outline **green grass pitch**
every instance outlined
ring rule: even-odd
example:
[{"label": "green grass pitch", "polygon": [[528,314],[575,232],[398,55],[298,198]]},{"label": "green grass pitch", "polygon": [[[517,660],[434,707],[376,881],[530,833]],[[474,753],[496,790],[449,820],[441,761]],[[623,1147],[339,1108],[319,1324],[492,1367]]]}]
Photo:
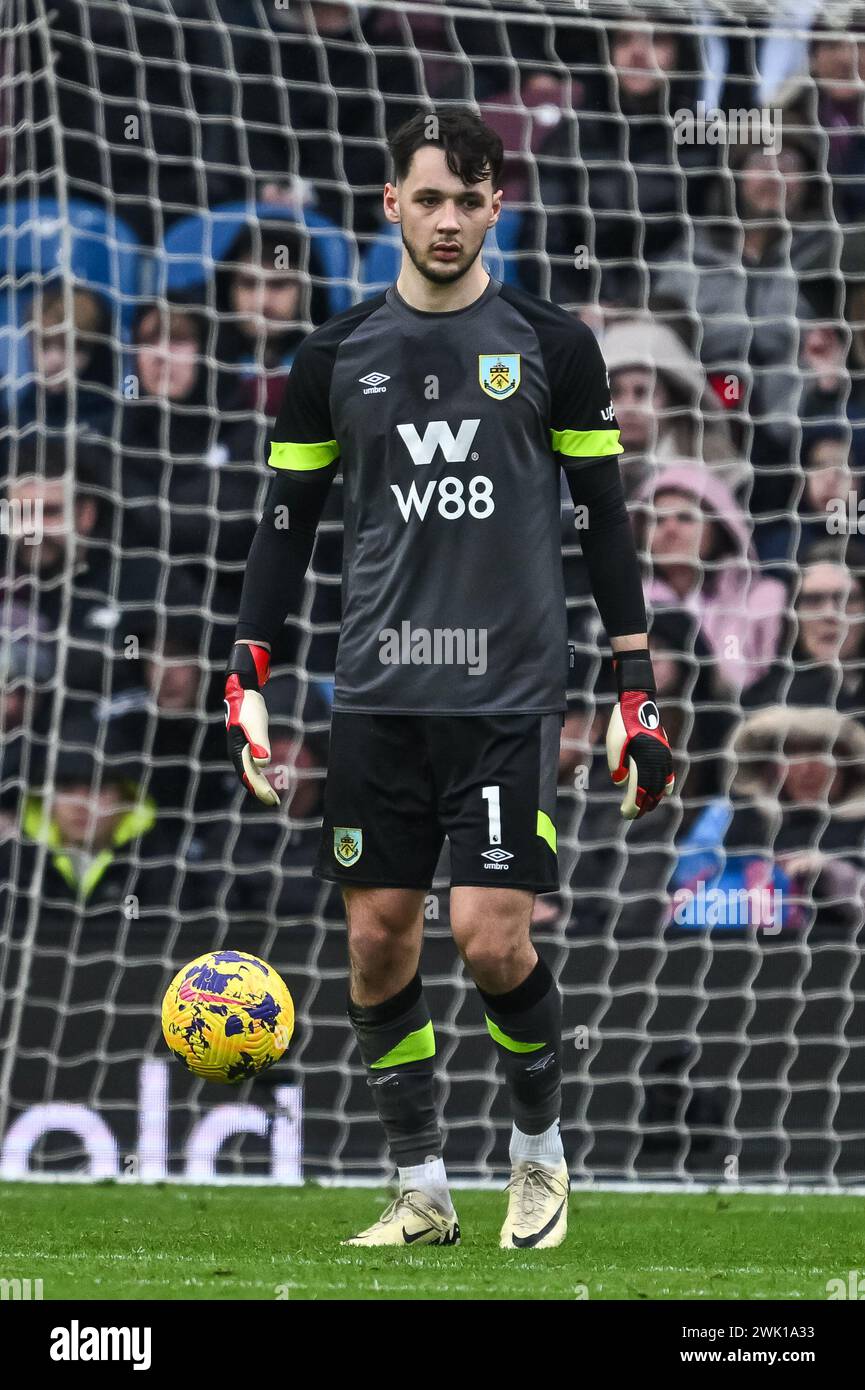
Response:
[{"label": "green grass pitch", "polygon": [[825,1299],[827,1281],[861,1269],[865,1235],[865,1199],[853,1197],[748,1195],[722,1191],[706,1194],[625,1194],[583,1190],[571,1194],[569,1238],[560,1249],[532,1253],[498,1250],[497,1239],[504,1208],[503,1194],[478,1190],[455,1192],[464,1243],[455,1249],[363,1250],[340,1247],[340,1239],[372,1221],[389,1199],[388,1192],[361,1189],[153,1186],[110,1184],[0,1184],[0,1278],[43,1279],[43,1299],[297,1300],[328,1299]]}]

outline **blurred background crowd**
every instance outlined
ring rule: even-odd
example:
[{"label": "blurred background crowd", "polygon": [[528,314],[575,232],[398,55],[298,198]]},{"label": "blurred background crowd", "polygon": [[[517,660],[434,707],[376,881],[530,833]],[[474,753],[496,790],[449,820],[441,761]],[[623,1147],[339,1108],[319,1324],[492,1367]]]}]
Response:
[{"label": "blurred background crowd", "polygon": [[[341,488],[334,488],[314,553],[302,612],[288,622],[267,692],[280,808],[267,811],[238,788],[225,753],[221,689],[247,555],[266,489],[266,441],[299,342],[323,319],[394,280],[401,246],[381,217],[387,134],[420,106],[472,102],[505,141],[505,212],[485,258],[492,273],[562,304],[593,327],[606,359],[624,452],[621,467],[643,563],[659,697],[679,773],[677,796],[644,821],[624,827],[601,747],[614,689],[566,491],[561,519],[573,665],[559,771],[563,891],[537,903],[537,925],[562,942],[594,934],[673,932],[676,889],[770,887],[783,895],[779,931],[856,938],[865,900],[865,505],[865,8],[804,2],[749,16],[735,6],[400,5],[192,0],[125,5],[53,0],[47,24],[27,2],[0,42],[5,207],[0,216],[0,487],[4,501],[0,562],[0,892],[13,919],[32,920],[34,892],[53,921],[110,920],[133,894],[135,921],[305,922],[339,910],[328,888],[311,880],[340,613]],[[737,128],[713,140],[708,112],[772,111],[771,142]]]}]

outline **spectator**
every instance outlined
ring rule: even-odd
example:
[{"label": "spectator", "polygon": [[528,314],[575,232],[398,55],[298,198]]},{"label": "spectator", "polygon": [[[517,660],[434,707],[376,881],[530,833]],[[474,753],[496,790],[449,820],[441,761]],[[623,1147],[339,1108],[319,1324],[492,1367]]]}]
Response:
[{"label": "spectator", "polygon": [[681,890],[696,893],[700,883],[730,894],[765,889],[772,897],[752,899],[756,910],[750,922],[752,928],[854,933],[863,923],[863,886],[865,882],[865,731],[855,721],[824,707],[787,707],[775,705],[750,714],[732,738],[731,753],[737,767],[729,797],[711,802],[680,845],[681,855],[670,886],[674,895]]},{"label": "spectator", "polygon": [[[82,5],[76,0],[52,0],[45,33],[23,31],[16,59],[20,73],[29,75],[14,95],[16,110],[10,126],[28,130],[28,139],[15,141],[16,172],[37,179],[40,194],[58,196],[61,176],[65,194],[101,204],[120,215],[148,246],[157,243],[167,223],[197,207],[205,208],[229,196],[225,148],[218,113],[233,113],[230,79],[224,74],[225,52],[217,24],[202,21],[199,0],[175,0],[170,9],[153,6]],[[43,44],[48,39],[54,54],[50,68],[46,65]]]},{"label": "spectator", "polygon": [[[851,491],[857,501],[856,484],[859,480],[850,469],[849,429],[843,425],[810,428],[803,433],[804,490],[799,505],[800,532],[797,559],[801,562],[804,554],[814,543],[825,539],[831,532],[830,525],[837,528],[836,534],[846,534],[849,526]],[[861,516],[856,513],[857,526]]]},{"label": "spectator", "polygon": [[755,566],[755,556],[750,541],[748,519],[723,483],[703,468],[691,463],[682,463],[664,470],[640,490],[639,499],[654,510],[654,523],[646,533],[646,517],[637,523],[638,545],[649,553],[652,572],[645,594],[654,609],[682,607],[699,618],[700,626],[717,664],[719,676],[737,693],[765,674],[778,649],[786,595],[785,587],[778,579],[761,577]]},{"label": "spectator", "polygon": [[226,620],[236,615],[245,564],[257,520],[261,484],[256,427],[204,349],[204,322],[200,315],[165,303],[147,306],[140,312],[134,333],[139,396],[126,404],[123,425],[123,466],[121,488],[124,512],[122,539],[125,552],[149,561],[155,599],[162,591],[166,565],[171,573],[179,569],[198,584],[203,607]]},{"label": "spectator", "polygon": [[355,5],[315,2],[305,6],[250,6],[246,0],[217,0],[219,12],[227,27],[221,31],[226,55],[213,74],[213,82],[224,117],[218,127],[234,198],[251,198],[250,174],[263,184],[296,175],[308,182],[318,207],[338,225],[371,231],[381,206],[380,188],[387,176],[386,153],[378,123],[379,93],[383,90],[372,52],[365,41],[363,12]]},{"label": "spectator", "polygon": [[[586,104],[578,110],[576,149],[571,126],[563,123],[543,151],[550,165],[539,168],[539,200],[549,221],[545,246],[554,259],[551,297],[573,303],[592,296],[598,287],[590,283],[592,272],[574,260],[577,246],[586,246],[606,273],[607,294],[618,296],[634,285],[633,268],[655,263],[683,233],[689,217],[702,217],[717,165],[717,147],[704,142],[676,143],[671,117],[680,111],[694,111],[702,61],[694,35],[688,31],[688,15],[669,7],[670,29],[656,9],[630,11],[627,22],[613,26],[609,31],[609,54],[605,56],[606,92],[586,91]],[[537,246],[539,228],[535,225],[527,230]],[[647,286],[643,284],[638,302],[646,303]],[[587,210],[575,218],[571,209]]]},{"label": "spectator", "polygon": [[217,281],[217,296],[221,325],[217,351],[220,362],[228,364],[241,385],[241,400],[247,408],[275,418],[297,347],[305,335],[311,312],[309,296],[310,282],[306,269],[308,249],[307,236],[288,219],[280,224],[257,225],[245,230],[229,250]]},{"label": "spectator", "polygon": [[[66,443],[51,438],[19,448],[16,475],[9,480],[6,497],[12,515],[21,518],[21,528],[9,539],[3,597],[28,606],[43,621],[58,664],[58,675],[68,699],[88,702],[122,688],[129,678],[123,663],[117,661],[113,638],[123,630],[120,621],[125,606],[147,605],[152,582],[146,565],[121,557],[112,542],[108,496],[112,475],[110,461],[96,445],[78,443],[70,469]],[[67,510],[67,491],[72,501]]]},{"label": "spectator", "polygon": [[[73,926],[83,912],[93,922],[101,920],[147,924],[149,918],[174,915],[178,910],[182,880],[174,839],[165,834],[155,802],[140,792],[141,765],[130,749],[102,729],[85,711],[69,715],[61,726],[52,770],[50,750],[44,751],[24,806],[20,827],[20,843],[0,847],[0,883],[20,883],[24,888],[12,911],[18,918],[27,912],[31,885],[37,888],[41,909]],[[40,844],[47,847],[39,878]]]},{"label": "spectator", "polygon": [[781,86],[773,101],[782,108],[789,123],[797,124],[820,134],[826,155],[826,166],[832,181],[835,214],[842,225],[861,226],[865,217],[865,126],[865,43],[849,31],[865,29],[865,7],[859,4],[837,9],[834,15],[828,7],[814,19],[808,51],[808,70],[805,75],[791,78]]},{"label": "spectator", "polygon": [[621,460],[626,492],[630,496],[663,464],[675,458],[702,458],[711,471],[733,489],[743,485],[750,475],[746,464],[735,453],[729,427],[715,393],[710,388],[698,359],[691,355],[673,330],[652,317],[623,317],[615,319],[604,331],[603,348],[624,455]]},{"label": "spectator", "polygon": [[114,431],[114,395],[117,377],[116,347],[110,335],[111,319],[107,303],[101,295],[83,288],[66,289],[55,283],[38,291],[33,298],[30,336],[33,364],[32,380],[10,402],[9,425],[18,432],[38,424],[40,429],[63,430],[70,421],[98,436],[110,439]]},{"label": "spectator", "polygon": [[755,528],[755,543],[763,568],[789,582],[804,552],[814,543],[833,533],[846,535],[850,518],[849,495],[857,480],[850,468],[850,430],[848,424],[840,422],[808,425],[802,431],[800,454],[803,466],[802,483],[798,498],[793,498],[789,511],[759,519]]},{"label": "spectator", "polygon": [[[818,172],[818,153],[812,139],[784,128],[779,155],[758,146],[742,144],[731,151],[730,164],[735,173],[735,199],[715,208],[717,218],[700,226],[670,251],[654,277],[654,292],[683,302],[701,328],[700,356],[719,395],[732,387],[755,427],[750,459],[756,465],[789,466],[795,443],[800,393],[797,321],[811,310],[838,318],[841,283],[834,274],[838,253],[838,233],[832,222],[827,189]],[[751,505],[757,513],[788,504],[789,477],[757,473]]]},{"label": "spectator", "polygon": [[838,544],[825,537],[802,555],[802,575],[779,655],[766,674],[743,693],[742,704],[752,709],[778,704],[819,706],[842,711],[865,723],[865,547],[855,541],[848,542],[846,560],[840,560]]}]

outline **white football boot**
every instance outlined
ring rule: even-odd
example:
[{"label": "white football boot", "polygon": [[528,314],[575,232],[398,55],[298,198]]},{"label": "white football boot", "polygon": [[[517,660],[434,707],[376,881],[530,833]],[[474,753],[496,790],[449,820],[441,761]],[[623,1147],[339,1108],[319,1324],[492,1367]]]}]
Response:
[{"label": "white football boot", "polygon": [[561,1244],[567,1232],[568,1200],[570,1185],[567,1164],[564,1159],[555,1171],[532,1160],[515,1162],[508,1185],[509,1199],[508,1212],[501,1231],[500,1248],[552,1248]]},{"label": "white football boot", "polygon": [[411,1190],[402,1194],[391,1203],[376,1222],[361,1233],[341,1242],[342,1245],[366,1246],[459,1245],[460,1231],[456,1214],[446,1215],[420,1190]]}]

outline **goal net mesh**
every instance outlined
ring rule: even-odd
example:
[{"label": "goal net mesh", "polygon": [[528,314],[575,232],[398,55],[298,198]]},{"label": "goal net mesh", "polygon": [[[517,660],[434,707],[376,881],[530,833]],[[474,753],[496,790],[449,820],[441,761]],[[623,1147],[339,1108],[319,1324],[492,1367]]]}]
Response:
[{"label": "goal net mesh", "polygon": [[[659,698],[678,772],[676,794],[648,818],[623,822],[602,747],[615,688],[579,545],[579,521],[563,491],[562,546],[572,658],[556,814],[562,888],[536,901],[534,940],[560,982],[564,1003],[563,1139],[576,1178],[865,1182],[865,980],[862,957],[865,802],[865,570],[859,497],[865,454],[865,21],[857,5],[706,3],[689,6],[434,0],[360,4],[283,0],[2,0],[0,7],[0,468],[0,760],[0,1175],[291,1177],[302,1100],[304,1177],[381,1178],[389,1165],[347,1014],[346,930],[338,892],[313,877],[340,615],[341,481],[328,501],[299,611],[289,617],[267,691],[279,809],[263,808],[239,788],[224,754],[222,687],[249,547],[265,497],[267,438],[296,346],[315,325],[395,280],[401,246],[380,212],[389,133],[416,111],[469,103],[504,140],[504,212],[483,253],[489,272],[582,316],[601,340],[624,447],[622,470],[644,569]],[[297,1004],[297,1034],[281,1064],[232,1093],[201,1086],[171,1061],[160,1038],[159,1001],[178,967],[211,948],[255,952],[284,974]],[[449,1170],[460,1179],[505,1171],[510,1121],[479,999],[449,935],[446,850],[425,906],[424,984],[433,1016]]]}]

